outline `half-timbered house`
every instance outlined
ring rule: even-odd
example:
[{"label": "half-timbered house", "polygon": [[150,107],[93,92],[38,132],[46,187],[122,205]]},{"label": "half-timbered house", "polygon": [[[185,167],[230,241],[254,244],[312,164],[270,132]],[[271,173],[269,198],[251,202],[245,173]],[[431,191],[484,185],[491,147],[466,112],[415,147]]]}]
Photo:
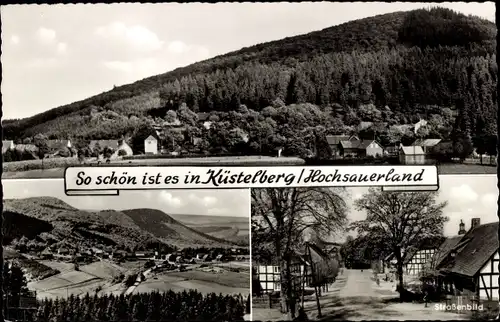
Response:
[{"label": "half-timbered house", "polygon": [[440,274],[444,276],[444,286],[445,290],[454,295],[473,296],[477,296],[480,301],[499,301],[499,266],[500,262],[498,236],[499,223],[495,222],[481,225],[479,218],[473,218],[471,224],[471,228],[449,252],[438,266]]}]

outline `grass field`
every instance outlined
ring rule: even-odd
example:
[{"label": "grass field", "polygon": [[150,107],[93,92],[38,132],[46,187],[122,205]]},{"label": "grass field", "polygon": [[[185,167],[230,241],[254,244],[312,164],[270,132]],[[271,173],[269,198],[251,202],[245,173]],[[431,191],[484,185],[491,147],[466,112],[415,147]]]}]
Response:
[{"label": "grass field", "polygon": [[[279,158],[275,157],[259,156],[248,156],[244,157],[217,157],[195,158],[161,159],[125,160],[114,160],[109,164],[101,164],[101,166],[131,166],[135,165],[148,166],[174,166],[178,165],[189,166],[267,166],[278,165],[282,166],[303,165],[305,161],[303,159],[294,157],[283,157]],[[42,164],[40,160],[36,160],[13,162],[3,163],[2,179],[19,179],[60,178],[64,178],[64,170],[66,166],[76,166],[80,165],[77,159],[71,158],[59,159],[56,158],[44,161],[44,169],[42,169]],[[95,161],[90,165],[95,166]]]},{"label": "grass field", "polygon": [[134,291],[134,293],[157,291],[164,291],[171,290],[176,292],[180,292],[185,290],[194,289],[202,293],[206,293],[238,294],[247,295],[250,291],[250,275],[246,273],[246,280],[244,274],[225,271],[223,274],[216,274],[197,271],[187,271],[185,272],[171,272],[159,274],[155,277],[152,277],[141,283]]}]

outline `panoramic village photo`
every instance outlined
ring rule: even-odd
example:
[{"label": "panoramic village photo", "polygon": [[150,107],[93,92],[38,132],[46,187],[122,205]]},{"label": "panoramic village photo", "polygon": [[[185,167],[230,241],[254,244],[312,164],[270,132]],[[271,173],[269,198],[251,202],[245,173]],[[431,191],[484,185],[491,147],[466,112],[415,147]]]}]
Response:
[{"label": "panoramic village photo", "polygon": [[249,316],[251,279],[249,237],[249,190],[235,190],[122,191],[119,196],[65,196],[62,180],[41,180],[8,180],[3,182],[4,196],[3,205],[4,305],[4,318],[11,321],[191,321],[197,319],[212,321],[240,321]]},{"label": "panoramic village photo", "polygon": [[1,7],[2,21],[3,178],[62,178],[66,165],[278,165],[327,164],[333,165],[372,164],[437,164],[441,173],[496,173],[497,81],[495,3],[347,3],[319,2],[315,3],[122,4],[104,5],[11,5]]},{"label": "panoramic village photo", "polygon": [[498,198],[497,179],[495,175],[440,175],[440,191],[384,191],[380,188],[314,188],[252,189],[252,244],[252,318],[259,321],[298,320],[330,321],[335,320],[475,320],[493,319],[498,316],[499,286],[499,256],[497,202]]}]

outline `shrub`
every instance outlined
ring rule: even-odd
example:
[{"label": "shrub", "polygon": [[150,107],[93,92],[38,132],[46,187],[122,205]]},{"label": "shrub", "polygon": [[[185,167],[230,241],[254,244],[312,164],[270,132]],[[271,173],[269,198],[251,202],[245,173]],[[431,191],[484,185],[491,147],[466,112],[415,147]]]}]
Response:
[{"label": "shrub", "polygon": [[118,156],[126,156],[127,154],[127,153],[124,149],[120,149],[118,152]]}]

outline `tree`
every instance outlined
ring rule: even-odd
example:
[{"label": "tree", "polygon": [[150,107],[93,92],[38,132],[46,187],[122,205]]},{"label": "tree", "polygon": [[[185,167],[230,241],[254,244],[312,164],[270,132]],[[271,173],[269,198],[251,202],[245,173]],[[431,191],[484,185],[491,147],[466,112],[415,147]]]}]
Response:
[{"label": "tree", "polygon": [[436,203],[437,192],[385,192],[377,188],[371,188],[368,193],[355,201],[355,207],[360,211],[365,211],[367,215],[366,219],[358,221],[352,223],[350,229],[355,230],[361,235],[370,235],[385,239],[397,262],[396,266],[399,282],[398,289],[402,301],[404,292],[403,275],[403,262],[412,247],[427,238],[442,236],[444,223],[449,219],[442,214],[442,209],[446,206],[446,202]]},{"label": "tree", "polygon": [[[304,244],[303,238],[305,233],[311,230],[317,233],[321,238],[339,230],[343,230],[347,222],[346,216],[347,212],[345,189],[341,188],[267,188],[265,189],[253,189],[251,193],[252,197],[252,237],[256,240],[252,244],[255,249],[252,254],[260,253],[259,247],[269,247],[279,263],[281,270],[281,309],[283,313],[290,313],[292,320],[295,316],[294,295],[292,287],[291,268],[292,257],[295,251]],[[286,303],[290,303],[289,308]]]},{"label": "tree", "polygon": [[92,149],[92,156],[96,158],[100,158],[98,157],[100,156],[102,152],[102,148],[99,142],[96,142],[96,143]]},{"label": "tree", "polygon": [[5,261],[3,269],[3,291],[6,296],[7,302],[8,307],[19,307],[20,297],[28,295],[27,281],[25,276],[21,268],[16,264]]},{"label": "tree", "polygon": [[48,137],[43,134],[37,134],[34,138],[34,143],[38,150],[37,155],[38,153],[38,157],[42,160],[42,170],[44,167],[44,159],[46,155],[50,152],[50,149],[48,145]]}]

